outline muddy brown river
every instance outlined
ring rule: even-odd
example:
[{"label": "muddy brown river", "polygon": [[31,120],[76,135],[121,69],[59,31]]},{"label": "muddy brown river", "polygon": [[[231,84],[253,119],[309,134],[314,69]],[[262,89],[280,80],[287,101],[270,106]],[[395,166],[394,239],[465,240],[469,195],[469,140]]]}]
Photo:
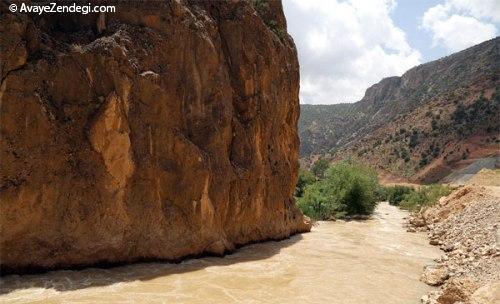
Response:
[{"label": "muddy brown river", "polygon": [[269,242],[247,246],[223,258],[213,257],[189,260],[179,264],[157,263],[145,263],[107,269],[89,269],[77,271],[58,271],[37,275],[9,276],[1,278],[0,293],[0,303],[308,303],[352,303],[397,304],[419,303],[421,296],[432,288],[418,281],[423,266],[432,263],[432,259],[439,256],[439,250],[429,245],[424,234],[407,233],[402,227],[404,212],[383,202],[371,220],[355,221],[320,222],[310,233],[299,235],[280,242]]}]

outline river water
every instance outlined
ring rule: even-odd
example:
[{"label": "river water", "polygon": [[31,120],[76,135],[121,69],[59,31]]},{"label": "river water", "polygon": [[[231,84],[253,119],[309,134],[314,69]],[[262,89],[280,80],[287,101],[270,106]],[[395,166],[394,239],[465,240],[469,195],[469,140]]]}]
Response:
[{"label": "river water", "polygon": [[319,222],[310,233],[299,235],[280,242],[269,242],[247,246],[223,258],[212,257],[188,260],[179,264],[157,263],[145,263],[107,269],[89,269],[77,271],[56,271],[38,275],[10,276],[1,278],[0,293],[0,303],[274,303],[347,303],[401,304],[418,303],[421,296],[432,288],[418,281],[423,266],[432,263],[432,259],[439,256],[439,250],[429,245],[424,234],[407,233],[402,227],[404,212],[385,203],[380,203],[372,219],[364,221]]}]

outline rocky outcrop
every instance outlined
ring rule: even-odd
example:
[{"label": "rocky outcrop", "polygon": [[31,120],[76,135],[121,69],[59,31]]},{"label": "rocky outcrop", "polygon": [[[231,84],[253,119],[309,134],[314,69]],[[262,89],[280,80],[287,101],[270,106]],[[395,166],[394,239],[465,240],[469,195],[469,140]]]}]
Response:
[{"label": "rocky outcrop", "polygon": [[311,228],[294,203],[293,193],[298,167],[298,138],[297,134],[299,73],[295,45],[286,32],[286,23],[280,2],[256,3],[245,1],[172,1],[121,1],[114,13],[96,15],[62,14],[28,15],[9,13],[5,3],[1,3],[0,27],[2,71],[0,125],[0,241],[1,265],[3,273],[154,259],[174,260],[200,254],[222,254],[246,243],[270,239],[281,239]]},{"label": "rocky outcrop", "polygon": [[497,74],[499,69],[498,64],[498,58],[500,42],[500,37],[490,40],[443,58],[417,66],[407,71],[400,77],[390,77],[382,80],[367,89],[362,100],[355,104],[355,110],[365,112],[368,116],[368,123],[367,130],[372,127],[381,125],[430,101],[441,95],[454,92],[458,89],[465,89],[472,85],[493,88],[498,84]]}]

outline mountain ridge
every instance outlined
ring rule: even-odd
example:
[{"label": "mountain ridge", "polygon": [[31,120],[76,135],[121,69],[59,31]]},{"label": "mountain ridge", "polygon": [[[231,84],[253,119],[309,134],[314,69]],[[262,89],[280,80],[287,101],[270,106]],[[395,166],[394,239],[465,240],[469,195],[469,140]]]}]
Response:
[{"label": "mountain ridge", "polygon": [[[485,119],[486,125],[478,128],[466,121],[464,127],[473,128],[474,132],[457,141],[467,142],[473,135],[483,134],[489,127],[490,133],[498,132],[498,124],[494,120],[494,116],[499,114],[497,97],[499,66],[499,52],[500,38],[496,37],[470,48],[430,62],[422,64],[410,69],[401,76],[388,77],[369,87],[361,100],[353,104],[315,105],[301,105],[301,117],[299,121],[299,131],[301,142],[300,150],[303,165],[319,157],[335,159],[355,156],[367,148],[367,142],[371,142],[371,138],[385,142],[386,138],[380,134],[376,135],[381,129],[387,132],[397,127],[396,121],[402,128],[411,129],[419,125],[421,130],[425,124],[431,125],[432,132],[439,128],[434,121],[439,120],[439,125],[447,125],[451,130],[463,123],[454,119],[454,112],[457,107],[470,107],[482,97],[490,101]],[[398,168],[391,168],[383,163],[375,162],[371,164],[379,169],[407,177],[414,177],[418,179],[427,180],[416,176],[427,164],[419,168],[408,170],[403,165]],[[436,140],[451,140],[452,135],[446,134],[434,136]],[[425,115],[417,115],[425,107]],[[359,157],[361,161],[366,161],[368,157]],[[425,134],[415,135],[421,139]],[[418,157],[412,154],[410,160]],[[406,116],[414,117],[408,121]],[[431,109],[430,105],[436,108]]]}]

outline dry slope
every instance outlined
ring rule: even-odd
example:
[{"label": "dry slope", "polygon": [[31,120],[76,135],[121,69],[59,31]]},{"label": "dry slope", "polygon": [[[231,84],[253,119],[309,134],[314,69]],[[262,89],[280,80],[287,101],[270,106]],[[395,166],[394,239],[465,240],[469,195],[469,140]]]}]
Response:
[{"label": "dry slope", "polygon": [[500,149],[500,125],[498,119],[500,113],[500,37],[493,39],[443,58],[412,68],[400,77],[391,77],[385,79],[367,89],[364,98],[353,104],[321,105],[302,105],[299,129],[301,140],[301,156],[307,160],[313,159],[319,155],[325,155],[335,160],[351,157],[382,171],[417,182],[435,182],[446,176],[458,168],[462,168],[465,162],[481,158],[498,156]]},{"label": "dry slope", "polygon": [[463,303],[483,304],[496,303],[500,300],[500,250],[498,243],[500,216],[500,187],[492,186],[472,186],[468,185],[455,191],[447,197],[441,199],[436,206],[423,210],[410,219],[411,224],[429,232],[430,243],[439,246],[444,251],[444,255],[437,260],[437,264],[425,267],[422,280],[431,285],[442,285],[440,290],[423,297],[423,303],[438,303],[442,304]]}]

